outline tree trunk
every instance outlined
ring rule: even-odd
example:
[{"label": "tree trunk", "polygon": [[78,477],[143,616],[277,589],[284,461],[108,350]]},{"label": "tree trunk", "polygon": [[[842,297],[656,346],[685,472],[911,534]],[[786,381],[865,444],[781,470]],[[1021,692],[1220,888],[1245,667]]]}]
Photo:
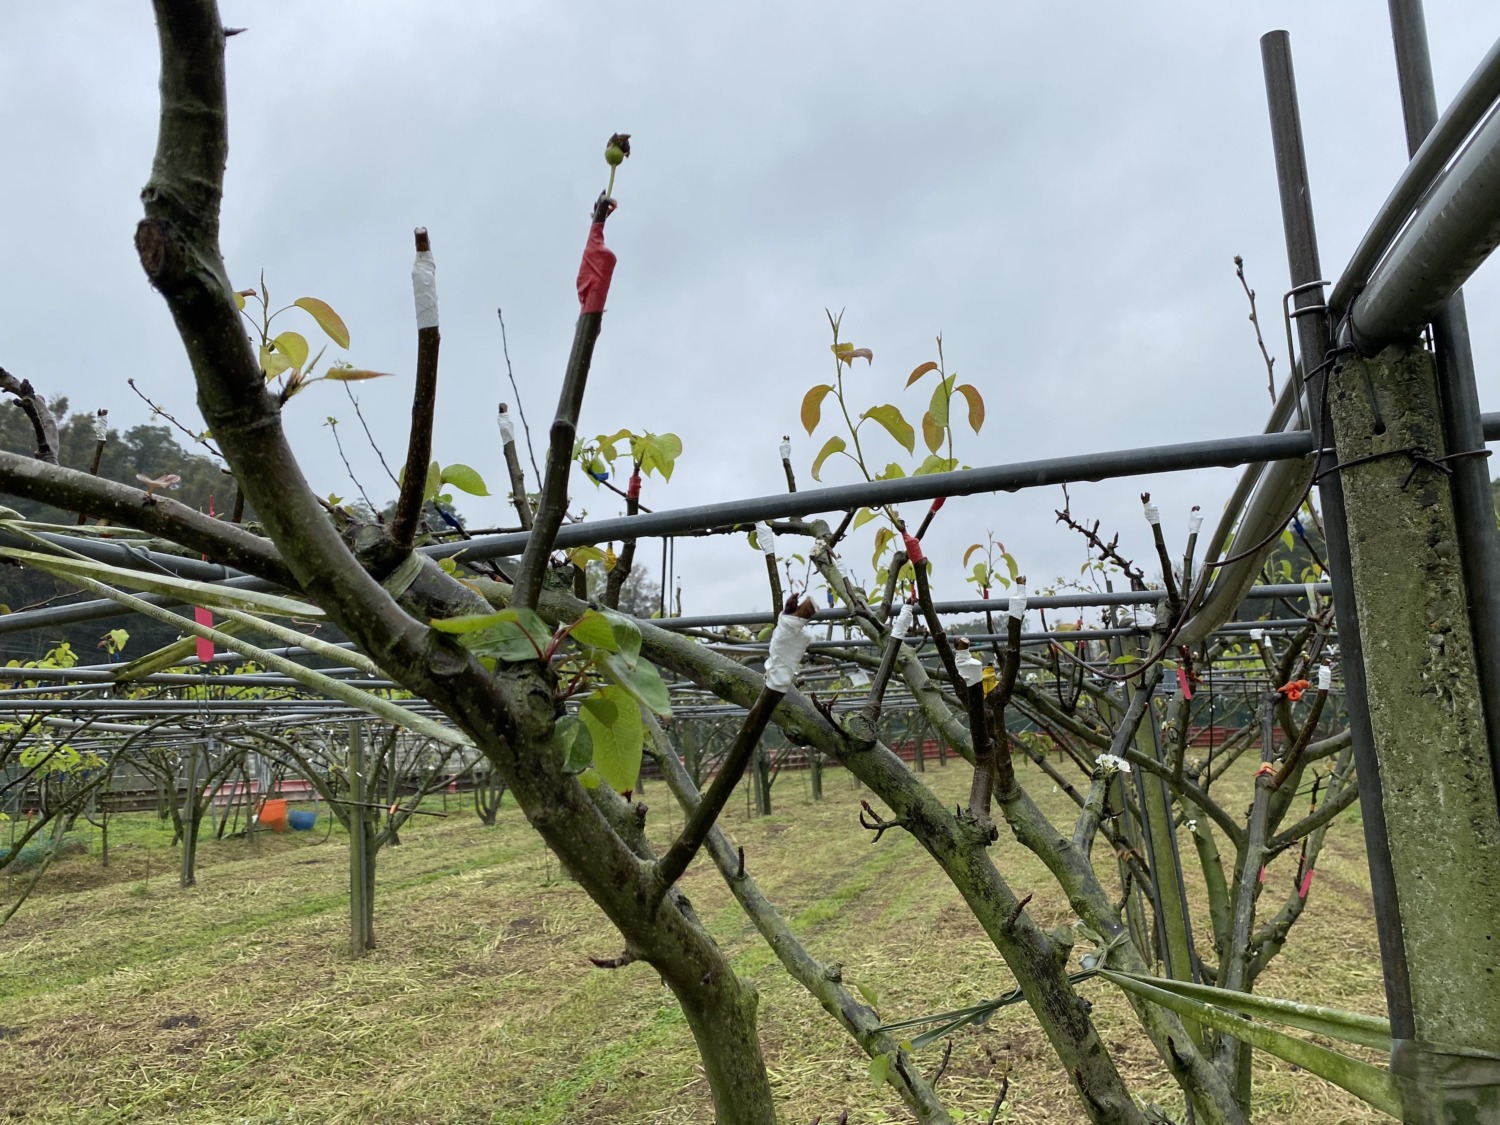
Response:
[{"label": "tree trunk", "polygon": [[755,749],[753,759],[752,783],[755,794],[756,812],[758,816],[770,816],[772,811],[771,790],[771,776],[769,752],[762,740]]},{"label": "tree trunk", "polygon": [[358,723],[349,723],[348,765],[350,806],[347,822],[349,835],[350,875],[350,948],[352,957],[360,958],[375,947],[373,915],[375,851],[367,790],[362,726]]},{"label": "tree trunk", "polygon": [[1440,1049],[1398,1047],[1394,1068],[1412,1074],[1422,1095],[1435,1094],[1431,1107],[1416,1109],[1408,1096],[1408,1120],[1488,1120],[1500,1110],[1500,1087],[1474,1088],[1447,1101],[1428,1076],[1455,1060],[1440,1048],[1492,1050],[1500,1040],[1500,973],[1494,968],[1500,935],[1500,821],[1472,641],[1452,494],[1437,459],[1445,452],[1432,356],[1418,348],[1388,348],[1373,359],[1348,359],[1332,370],[1328,396],[1342,476],[1371,722],[1379,762],[1392,864],[1406,949],[1417,1040]]},{"label": "tree trunk", "polygon": [[188,748],[185,766],[185,780],[186,790],[180,820],[180,832],[182,847],[180,874],[180,885],[185,888],[195,885],[196,846],[201,822],[201,810],[198,798],[198,778],[197,767],[199,751],[195,745]]}]

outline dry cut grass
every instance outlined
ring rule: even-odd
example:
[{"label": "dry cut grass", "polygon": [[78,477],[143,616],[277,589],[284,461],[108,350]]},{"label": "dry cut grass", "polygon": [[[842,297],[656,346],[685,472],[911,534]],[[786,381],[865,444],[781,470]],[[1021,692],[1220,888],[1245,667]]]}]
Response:
[{"label": "dry cut grass", "polygon": [[[93,855],[57,861],[42,892],[0,934],[0,1112],[32,1122],[375,1123],[662,1123],[711,1121],[710,1100],[688,1029],[672,997],[646,965],[600,972],[585,958],[618,954],[619,939],[578,888],[565,879],[510,803],[490,830],[466,812],[418,823],[379,858],[376,952],[358,961],[347,955],[347,858],[340,833],[207,844],[198,887],[178,889],[171,854],[142,826],[102,873]],[[752,821],[734,801],[727,827],[746,850],[748,867],[817,957],[843,963],[845,979],[874,989],[886,1019],[970,1005],[1011,988],[1011,977],[952,887],[910,837],[891,832],[875,847],[855,823],[860,794],[850,777],[831,773],[824,802],[811,803],[800,775],[782,775],[775,816]],[[866,1058],[779,966],[704,861],[685,880],[699,914],[761,992],[762,1041],[785,1121],[833,1120],[846,1107],[854,1124],[911,1120],[897,1099],[869,1083]],[[1372,1012],[1382,1011],[1381,977],[1358,821],[1349,817],[1331,833],[1308,913],[1261,990]],[[1011,1121],[1062,1124],[1085,1120],[1030,1011],[1019,1005],[958,1036],[940,1094],[970,1122],[985,1120],[1002,1076],[1010,1076]],[[1385,1120],[1336,1089],[1265,1056],[1256,1069],[1256,1121],[1318,1125]],[[1110,984],[1084,983],[1109,1046],[1140,1096],[1172,1108],[1175,1088]],[[1071,921],[1066,905],[1036,858],[1003,838],[996,859],[1043,927]],[[653,834],[665,841],[682,823],[663,786],[647,791]],[[959,762],[925,775],[951,804],[967,791],[967,768]],[[1070,825],[1069,802],[1029,768],[1025,778],[1045,809]],[[1270,872],[1273,885],[1291,881],[1295,857],[1283,857]]]}]

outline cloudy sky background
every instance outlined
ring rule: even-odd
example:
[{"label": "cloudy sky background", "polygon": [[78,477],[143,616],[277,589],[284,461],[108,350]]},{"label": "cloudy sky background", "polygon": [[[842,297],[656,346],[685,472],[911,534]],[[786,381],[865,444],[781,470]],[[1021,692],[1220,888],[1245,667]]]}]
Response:
[{"label": "cloudy sky background", "polygon": [[[1257,38],[1272,27],[1291,31],[1326,276],[1335,277],[1406,160],[1384,3],[922,4],[292,3],[224,3],[225,24],[250,29],[229,42],[231,142],[222,242],[234,283],[250,286],[263,268],[275,303],[310,294],[329,300],[351,327],[353,362],[399,375],[358,389],[378,440],[394,463],[404,453],[415,345],[409,275],[413,226],[429,227],[438,264],[443,340],[435,456],[478,467],[498,496],[461,503],[473,526],[511,523],[493,414],[506,386],[495,308],[504,307],[513,363],[534,435],[545,434],[578,312],[573,283],[610,132],[632,132],[635,155],[621,171],[608,241],[620,258],[582,420],[586,435],[625,427],[680,434],[685,447],[672,483],[648,482],[643,501],[659,509],[784,490],[776,445],[791,432],[802,486],[828,424],[810,440],[796,421],[803,392],[833,375],[824,307],[845,308],[845,337],[875,353],[845,379],[858,406],[896,402],[916,424],[927,397],[901,388],[942,331],[949,366],[986,395],[990,421],[957,450],[971,466],[1257,432],[1269,409],[1265,378],[1231,260],[1243,254],[1283,376],[1279,296],[1288,286]],[[131,240],[155,142],[157,50],[149,4],[77,0],[63,5],[0,5],[0,107],[8,268],[0,273],[0,364],[122,427],[147,419],[128,376],[180,416],[197,420],[191,378],[163,303],[145,284]],[[1053,523],[1059,489],[952,502],[929,535],[940,597],[968,596],[956,565],[964,547],[993,530],[1034,582],[1078,575],[1084,544]],[[1176,553],[1190,504],[1217,518],[1235,474],[1208,472],[1073,488],[1074,511],[1120,528],[1128,553],[1151,557],[1136,493],[1154,492]],[[290,403],[287,425],[316,490],[355,495],[323,424],[336,415],[360,479],[382,500],[391,492],[340,388],[320,384]],[[676,559],[687,612],[758,608],[765,599],[763,567],[743,540],[679,542]],[[1500,32],[1494,0],[1429,0],[1427,11],[1440,103],[1445,105]],[[1484,407],[1500,408],[1494,368],[1500,283],[1491,265],[1467,289]],[[575,503],[594,517],[618,514],[622,502],[575,478]],[[852,569],[868,578],[870,525],[847,552]],[[852,480],[848,464],[824,470],[828,483]],[[902,453],[877,434],[879,464]],[[647,543],[641,557],[655,571],[660,547]]]}]

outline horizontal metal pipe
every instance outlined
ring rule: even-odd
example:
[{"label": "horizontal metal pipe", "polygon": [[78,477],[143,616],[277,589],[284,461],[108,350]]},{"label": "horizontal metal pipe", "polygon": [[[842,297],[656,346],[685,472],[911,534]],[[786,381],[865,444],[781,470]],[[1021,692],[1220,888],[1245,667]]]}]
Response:
[{"label": "horizontal metal pipe", "polygon": [[[775,495],[613,519],[565,525],[558,534],[557,547],[589,545],[625,538],[650,538],[771,519],[847,510],[864,506],[990,492],[1011,491],[1054,484],[1211,467],[1230,467],[1248,462],[1305,458],[1312,450],[1312,435],[1304,430],[1051,459]],[[0,634],[126,615],[116,603],[103,599],[0,615]],[[477,559],[514,555],[522,551],[528,533],[515,533],[420,548],[424,554],[439,558],[461,554]],[[1485,441],[1500,441],[1500,411],[1483,415]],[[225,585],[243,589],[271,589],[264,580],[242,575],[226,580]],[[89,557],[90,541],[81,538],[64,545]],[[152,604],[181,604],[149,594]],[[176,562],[178,556],[159,556]]]},{"label": "horizontal metal pipe", "polygon": [[[1120,591],[1056,595],[1030,595],[1027,600],[1027,610],[1120,606],[1155,605],[1165,600],[1168,594],[1163,588],[1143,591]],[[770,624],[772,619],[768,611],[751,611],[739,613],[652,619],[651,624],[667,631]],[[1002,595],[992,599],[975,599],[934,602],[934,609],[939,615],[976,614],[985,612],[1004,613],[1007,609],[1008,598]],[[1302,584],[1278,584],[1253,587],[1246,595],[1246,599],[1306,598],[1307,585]],[[853,616],[848,608],[840,606],[818,611],[811,620],[818,622],[845,620]],[[1332,591],[1329,583],[1314,583],[1315,594],[1327,597]]]}]

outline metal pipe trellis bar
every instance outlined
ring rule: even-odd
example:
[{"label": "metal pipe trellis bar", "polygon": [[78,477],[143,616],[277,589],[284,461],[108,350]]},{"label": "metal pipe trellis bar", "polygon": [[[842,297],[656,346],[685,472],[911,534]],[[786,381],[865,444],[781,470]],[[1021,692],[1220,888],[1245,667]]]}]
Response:
[{"label": "metal pipe trellis bar", "polygon": [[1500,95],[1500,41],[1495,43],[1435,126],[1429,121],[1431,132],[1427,132],[1357,247],[1327,301],[1334,319],[1342,315],[1412,215],[1413,211],[1459,148]]},{"label": "metal pipe trellis bar", "polygon": [[[1305,430],[1058,458],[766,496],[620,518],[565,525],[559,533],[558,548],[595,544],[625,537],[648,538],[880,504],[1003,491],[1155,473],[1304,458],[1313,452],[1313,436]],[[0,615],[0,634],[125,615],[117,604],[104,599]],[[466,554],[475,559],[496,558],[520,553],[530,533],[514,533],[421,548],[422,552],[437,558]],[[47,535],[51,541],[91,558],[96,541],[79,537]],[[225,584],[244,589],[273,589],[261,579],[226,570]],[[1500,441],[1500,411],[1481,415],[1485,441]],[[179,556],[151,552],[149,562],[167,567],[181,560]],[[158,595],[144,595],[144,599],[161,606],[182,603]]]}]

